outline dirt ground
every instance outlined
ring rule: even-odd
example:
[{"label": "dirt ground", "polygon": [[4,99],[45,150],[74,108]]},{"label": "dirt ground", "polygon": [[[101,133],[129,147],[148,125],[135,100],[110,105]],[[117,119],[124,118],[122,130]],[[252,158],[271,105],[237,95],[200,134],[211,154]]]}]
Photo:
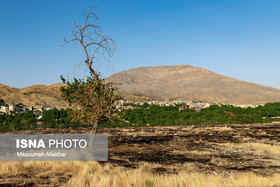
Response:
[{"label": "dirt ground", "polygon": [[[126,128],[99,129],[99,133],[109,133],[109,162],[101,162],[101,164],[105,164],[109,163],[118,166],[122,166],[128,168],[138,168],[144,163],[153,163],[157,166],[151,169],[153,173],[175,173],[188,169],[185,164],[190,164],[195,165],[196,172],[209,173],[213,173],[250,172],[267,176],[280,172],[280,123],[273,123],[269,124],[256,124],[201,126],[154,127]],[[38,130],[18,132],[16,133],[89,133],[90,129],[65,129],[60,131],[53,129],[42,130]],[[19,178],[15,176],[6,177],[0,176],[0,186],[14,186],[12,181]],[[57,180],[63,183],[72,177],[62,173],[57,176]],[[48,176],[43,176],[42,180],[48,180]],[[33,186],[31,182],[28,186]],[[33,175],[31,170],[30,175]]]},{"label": "dirt ground", "polygon": [[193,163],[199,168],[198,172],[212,172],[216,173],[238,171],[250,171],[264,175],[269,175],[280,172],[280,124],[252,124],[248,125],[234,125],[202,126],[157,127],[153,128],[107,129],[103,130],[111,135],[109,139],[109,162],[127,167],[138,167],[143,162],[150,162],[162,164],[162,168],[155,168],[155,172],[177,172],[177,170],[184,169],[179,167],[184,163]]}]

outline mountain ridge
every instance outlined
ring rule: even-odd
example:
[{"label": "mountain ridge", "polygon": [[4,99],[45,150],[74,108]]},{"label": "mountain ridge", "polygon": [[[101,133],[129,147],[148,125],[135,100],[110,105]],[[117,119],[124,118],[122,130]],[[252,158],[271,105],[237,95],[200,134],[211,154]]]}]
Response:
[{"label": "mountain ridge", "polygon": [[1,84],[0,85],[0,98],[2,98],[6,104],[12,104],[21,103],[27,106],[34,106],[50,108],[63,108],[68,106],[66,102],[62,99],[60,91],[60,87],[64,85],[61,83],[57,83],[48,86],[44,85],[34,85],[27,87],[19,89],[20,88],[14,88]]},{"label": "mountain ridge", "polygon": [[[280,102],[280,89],[270,87],[255,83],[248,82],[222,75],[216,73],[203,68],[190,66],[191,65],[177,65],[175,66],[155,66],[134,68],[117,73],[105,79],[106,81],[113,82],[115,86],[119,91],[120,95],[124,98],[131,101],[145,101],[150,99],[160,101],[168,101],[189,102],[193,100],[199,100],[210,103],[241,104],[264,104],[270,102]],[[11,104],[22,103],[27,106],[55,107],[60,108],[69,106],[61,97],[60,88],[64,84],[60,83],[53,84],[48,86],[44,85],[35,85],[24,88],[13,88],[0,83],[0,98],[4,99],[5,103]]]},{"label": "mountain ridge", "polygon": [[[210,102],[230,103],[247,104],[256,104],[280,101],[280,91],[279,89],[266,86],[260,84],[247,82],[234,78],[218,74],[203,68],[190,66],[191,65],[178,65],[174,66],[156,66],[136,68],[120,72],[109,77],[107,81],[119,83],[117,87],[121,93],[125,93],[134,95],[143,96],[150,98],[153,100],[175,100],[184,101],[196,99],[203,100]],[[246,94],[241,92],[248,92]]]}]

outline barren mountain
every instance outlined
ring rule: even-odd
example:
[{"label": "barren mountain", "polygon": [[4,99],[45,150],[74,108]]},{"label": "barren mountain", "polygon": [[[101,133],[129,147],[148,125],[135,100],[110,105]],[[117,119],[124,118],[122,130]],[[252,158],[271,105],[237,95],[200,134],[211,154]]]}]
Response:
[{"label": "barren mountain", "polygon": [[0,97],[4,99],[5,103],[10,104],[22,103],[27,106],[33,106],[48,107],[52,108],[57,107],[66,107],[67,103],[61,98],[60,87],[64,84],[54,84],[49,86],[41,85],[36,85],[21,89],[13,88],[0,84]]},{"label": "barren mountain", "polygon": [[[273,88],[257,84],[247,82],[232,78],[217,74],[208,70],[198,67],[194,67],[187,65],[179,65],[176,66],[143,67],[120,72],[109,77],[105,80],[115,83],[121,94],[125,99],[137,101],[144,101],[148,99],[163,101],[182,101],[187,102],[195,99],[210,102],[232,103],[239,104],[261,104],[269,102],[280,102],[280,90]],[[59,83],[48,86],[42,85],[36,85],[21,89],[14,88],[1,84],[0,85],[0,98],[4,99],[5,103],[10,104],[22,103],[27,106],[60,107],[68,107],[67,103],[61,98],[60,88],[63,84]]]},{"label": "barren mountain", "polygon": [[17,91],[19,89],[15,88],[12,88],[8,86],[1,84],[0,85],[0,98],[2,95],[2,97],[6,95],[10,94]]},{"label": "barren mountain", "polygon": [[134,98],[149,98],[153,100],[159,100],[163,101],[167,100],[172,101],[190,101],[194,99],[210,102],[232,103],[239,104],[261,104],[269,102],[280,102],[280,90],[274,88],[247,82],[232,78],[217,74],[208,70],[198,67],[194,67],[187,65],[179,65],[175,66],[143,67],[120,72],[109,77],[107,80],[115,83],[119,90],[125,97]]}]

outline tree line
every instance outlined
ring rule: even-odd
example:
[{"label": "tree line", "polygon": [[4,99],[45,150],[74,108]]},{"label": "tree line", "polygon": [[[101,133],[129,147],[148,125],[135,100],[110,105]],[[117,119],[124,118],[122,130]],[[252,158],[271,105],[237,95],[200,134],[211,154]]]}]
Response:
[{"label": "tree line", "polygon": [[275,120],[272,117],[280,116],[280,103],[268,103],[268,104],[254,108],[249,107],[247,108],[235,107],[231,105],[212,105],[208,108],[204,108],[199,112],[189,109],[183,111],[179,111],[179,105],[171,106],[166,106],[150,105],[146,104],[141,106],[139,106],[135,109],[131,109],[120,112],[121,117],[129,122],[130,124],[141,125],[147,124],[153,126],[192,125],[199,125],[222,124],[235,124],[258,123],[269,123]]},{"label": "tree line", "polygon": [[[235,107],[231,105],[212,105],[208,108],[204,108],[199,112],[189,109],[183,111],[179,111],[179,104],[174,106],[168,106],[150,105],[146,103],[142,105],[130,104],[135,108],[115,112],[115,115],[111,119],[105,118],[101,119],[100,124],[100,128],[117,127],[160,126],[189,125],[235,124],[260,123],[269,123],[276,120],[272,117],[280,116],[280,103],[269,103],[263,106],[259,106],[255,108],[248,107],[248,108]],[[84,123],[73,122],[69,113],[72,109],[53,109],[51,110],[43,111],[42,118],[38,119],[38,115],[31,111],[27,111],[22,113],[18,113],[7,115],[6,114],[0,115],[0,131],[32,130],[38,128],[54,128],[58,129],[67,128],[88,127],[92,127],[91,122]]]}]

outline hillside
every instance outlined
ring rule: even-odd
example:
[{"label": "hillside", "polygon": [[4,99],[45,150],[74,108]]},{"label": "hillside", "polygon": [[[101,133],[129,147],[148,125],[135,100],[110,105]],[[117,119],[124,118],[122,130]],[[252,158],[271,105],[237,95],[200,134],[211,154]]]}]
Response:
[{"label": "hillside", "polygon": [[[182,101],[187,102],[194,99],[209,102],[234,103],[237,104],[262,104],[270,102],[280,102],[280,90],[273,88],[232,78],[217,74],[208,70],[198,67],[194,67],[187,65],[179,65],[176,66],[143,67],[120,72],[109,77],[106,80],[114,83],[124,98],[133,101],[144,101],[148,99],[163,101]],[[30,86],[22,89],[12,88],[6,85],[0,84],[0,98],[4,99],[5,103],[11,104],[16,103],[22,103],[27,106],[41,106],[53,108],[54,107],[68,107],[67,103],[61,98],[59,89],[63,84],[58,83],[49,86],[41,85]]]},{"label": "hillside", "polygon": [[27,106],[33,106],[48,107],[52,108],[57,107],[67,107],[67,103],[61,98],[60,94],[61,94],[59,89],[64,84],[56,84],[48,86],[42,85],[37,85],[24,88],[23,89],[11,88],[2,84],[0,84],[0,97],[4,99],[5,103],[9,104],[22,103]]},{"label": "hillside", "polygon": [[17,91],[19,90],[16,88],[12,88],[8,86],[4,85],[0,83],[0,98],[2,95],[2,97],[10,94]]},{"label": "hillside", "polygon": [[260,104],[270,102],[280,102],[280,90],[273,88],[232,78],[217,74],[208,70],[198,67],[194,67],[187,65],[178,65],[176,66],[143,67],[120,72],[111,76],[107,80],[115,83],[121,93],[131,98],[136,97],[149,98],[153,100],[159,100],[163,101],[167,100],[172,101],[190,101],[194,99],[210,102],[232,103],[241,104]]}]

